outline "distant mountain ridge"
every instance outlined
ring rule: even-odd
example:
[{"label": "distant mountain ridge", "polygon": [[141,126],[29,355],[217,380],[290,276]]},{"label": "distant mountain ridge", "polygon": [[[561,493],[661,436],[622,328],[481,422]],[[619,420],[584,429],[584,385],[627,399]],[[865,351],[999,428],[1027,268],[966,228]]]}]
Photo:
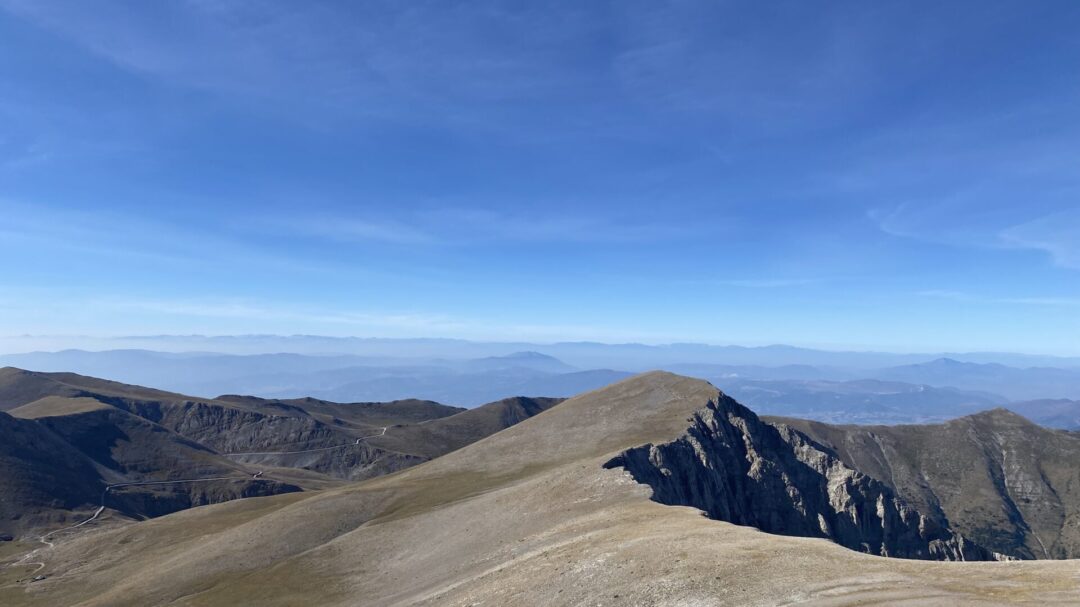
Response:
[{"label": "distant mountain ridge", "polygon": [[[543,394],[564,399],[632,375],[634,370],[615,366],[590,368],[573,365],[542,351],[524,350],[477,358],[460,359],[347,355],[259,354],[247,356],[199,353],[184,354],[126,350],[97,352],[69,351],[0,357],[0,362],[26,364],[39,371],[75,371],[85,375],[112,377],[131,384],[158,386],[177,393],[194,394],[208,400],[219,394],[247,394],[282,400],[309,396],[336,402],[389,401],[414,397],[468,408],[518,394]],[[711,381],[766,414],[791,415],[837,423],[919,423],[941,421],[997,406],[1007,405],[1045,425],[1080,430],[1080,378],[1080,368],[1018,367],[941,358],[905,365],[875,368],[798,364],[722,364],[703,362],[672,363],[661,368]],[[1049,399],[1062,401],[1052,408],[1026,404]],[[686,354],[702,347],[685,346],[679,351]],[[779,346],[769,351],[787,351]]]},{"label": "distant mountain ridge", "polygon": [[566,397],[605,385],[629,375],[625,372],[606,370],[580,370],[557,359],[540,353],[523,351],[501,356],[465,360],[381,358],[348,355],[318,356],[279,353],[244,356],[200,353],[178,354],[136,350],[93,352],[69,350],[58,352],[0,356],[0,363],[45,372],[74,372],[91,376],[107,376],[130,384],[159,386],[178,393],[198,395],[207,399],[222,394],[253,394],[268,398],[285,399],[312,396],[340,402],[379,401],[420,398],[461,406],[476,406],[513,395],[532,394]]},{"label": "distant mountain ridge", "polygon": [[867,379],[838,382],[829,381],[712,379],[734,397],[765,414],[794,416],[835,423],[885,424],[937,422],[1008,404],[1008,399],[995,394],[951,388]]},{"label": "distant mountain ridge", "polygon": [[762,346],[714,345],[699,343],[676,343],[662,344],[579,342],[536,343],[528,342],[478,342],[459,339],[435,338],[382,338],[293,335],[178,336],[177,335],[100,338],[9,337],[0,339],[1,352],[22,352],[77,347],[92,350],[140,349],[173,352],[214,352],[241,355],[289,352],[307,355],[344,355],[380,358],[422,358],[465,359],[507,355],[514,352],[533,351],[552,356],[578,368],[615,368],[636,371],[686,363],[781,366],[792,365],[830,366],[870,369],[922,363],[939,358],[949,358],[976,363],[996,363],[1014,366],[1080,367],[1080,356],[1057,356],[996,352],[949,352],[895,353],[867,350],[824,350],[779,344]]},{"label": "distant mountain ridge", "polygon": [[997,393],[1012,399],[1023,400],[1045,398],[1080,398],[1080,368],[1032,367],[1018,368],[996,363],[984,363],[964,362],[949,358],[940,358],[929,362],[883,369],[875,372],[876,376],[884,379],[972,390],[980,390]]}]

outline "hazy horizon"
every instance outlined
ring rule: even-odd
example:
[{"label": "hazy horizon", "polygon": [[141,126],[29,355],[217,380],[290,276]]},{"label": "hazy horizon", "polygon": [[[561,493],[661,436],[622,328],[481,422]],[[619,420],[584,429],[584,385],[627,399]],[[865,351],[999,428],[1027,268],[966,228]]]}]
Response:
[{"label": "hazy horizon", "polygon": [[[563,346],[595,346],[599,348],[637,348],[656,350],[685,348],[687,352],[715,350],[739,350],[763,352],[785,350],[829,354],[930,358],[975,356],[990,359],[998,355],[1007,359],[1058,360],[1066,364],[1080,364],[1080,354],[993,349],[983,350],[943,349],[913,349],[909,350],[851,346],[808,345],[785,343],[717,343],[686,341],[629,341],[555,340],[547,341],[466,339],[457,337],[391,337],[348,335],[282,334],[244,334],[222,335],[179,334],[100,336],[76,335],[0,335],[0,355],[70,351],[101,352],[131,350],[181,354],[281,354],[332,355],[356,354],[355,345],[384,344],[407,346],[400,356],[421,358],[425,356],[423,348],[413,352],[408,349],[409,344],[445,344],[451,352],[456,344],[464,347],[458,358],[467,358],[471,355],[468,347],[477,347],[480,351],[498,355]],[[689,353],[686,362],[697,362]],[[789,364],[781,361],[775,365]]]}]

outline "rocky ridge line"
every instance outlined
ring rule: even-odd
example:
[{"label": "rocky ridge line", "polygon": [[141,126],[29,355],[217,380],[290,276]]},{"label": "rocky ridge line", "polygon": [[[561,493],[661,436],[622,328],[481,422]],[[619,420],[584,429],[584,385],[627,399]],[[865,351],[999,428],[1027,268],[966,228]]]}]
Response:
[{"label": "rocky ridge line", "polygon": [[791,427],[764,423],[757,415],[722,393],[694,414],[684,436],[663,445],[648,444],[627,450],[607,463],[605,467],[623,467],[639,482],[651,486],[654,500],[664,504],[700,508],[710,518],[753,527],[774,534],[826,538],[851,549],[875,555],[928,560],[971,561],[1001,560],[1009,558],[979,546],[948,528],[947,521],[925,516],[896,495],[886,484],[847,466],[833,452]]}]

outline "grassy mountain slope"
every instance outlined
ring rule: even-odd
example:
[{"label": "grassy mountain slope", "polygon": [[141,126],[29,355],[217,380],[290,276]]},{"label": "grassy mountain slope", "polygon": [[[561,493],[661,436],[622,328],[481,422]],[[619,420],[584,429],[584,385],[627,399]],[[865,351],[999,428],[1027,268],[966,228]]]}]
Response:
[{"label": "grassy mountain slope", "polygon": [[620,469],[604,469],[604,464],[628,449],[671,441],[683,435],[691,418],[719,395],[710,384],[653,372],[575,398],[487,438],[407,471],[331,490],[240,501],[191,510],[117,530],[93,531],[58,545],[49,558],[46,580],[26,587],[0,578],[0,598],[10,605],[269,605],[611,605],[886,604],[900,600],[922,604],[989,605],[1023,601],[1044,604],[1069,604],[1080,592],[1080,571],[1073,562],[943,564],[872,557],[820,539],[775,536],[705,518],[694,508],[664,506],[649,499],[649,491]]},{"label": "grassy mountain slope", "polygon": [[0,484],[3,494],[0,504],[0,532],[17,536],[26,529],[42,526],[63,526],[78,518],[88,516],[98,504],[101,492],[106,483],[92,460],[45,427],[31,420],[25,420],[0,412]]},{"label": "grassy mountain slope", "polygon": [[370,443],[393,449],[421,447],[424,456],[435,457],[458,449],[536,415],[560,403],[564,399],[512,397],[467,410],[455,415],[419,424],[397,428],[383,436],[370,439]]},{"label": "grassy mountain slope", "polygon": [[1080,442],[1074,434],[1043,428],[1006,409],[995,409],[939,424],[896,426],[835,426],[791,419],[773,420],[796,428],[837,453],[848,464],[887,483],[909,502],[947,522],[968,538],[995,551],[1025,558],[1080,558]]},{"label": "grassy mountain slope", "polygon": [[[50,462],[53,453],[37,453],[47,449],[71,459],[73,471],[68,475],[55,470],[30,472],[32,488],[11,493],[0,516],[0,533],[24,534],[34,529],[47,529],[98,505],[105,485],[170,481],[184,482],[118,487],[105,495],[109,513],[135,518],[156,516],[199,505],[243,497],[334,486],[349,480],[370,478],[412,466],[491,434],[548,407],[555,401],[523,399],[514,407],[504,403],[472,412],[424,400],[342,404],[310,399],[281,401],[239,396],[203,399],[67,373],[42,373],[0,369],[0,400],[16,418],[0,428],[0,442],[22,445],[17,455],[0,462],[0,475],[21,480],[27,462]],[[20,440],[19,433],[40,433],[38,440]],[[79,483],[68,482],[69,476],[81,479]],[[89,468],[73,468],[79,461]],[[92,492],[80,488],[89,482]]]}]

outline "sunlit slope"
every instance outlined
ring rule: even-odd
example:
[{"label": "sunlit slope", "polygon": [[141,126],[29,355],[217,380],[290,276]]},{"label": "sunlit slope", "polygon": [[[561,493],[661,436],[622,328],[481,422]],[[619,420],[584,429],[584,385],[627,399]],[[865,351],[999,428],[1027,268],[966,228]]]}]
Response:
[{"label": "sunlit slope", "polygon": [[495,435],[413,469],[338,489],[249,500],[194,509],[120,530],[92,534],[58,545],[46,579],[26,587],[9,585],[0,589],[4,604],[172,605],[578,605],[771,605],[797,601],[823,605],[849,605],[920,599],[922,604],[995,604],[1022,600],[1066,604],[1080,595],[1080,565],[1073,562],[947,564],[867,557],[824,540],[775,536],[704,518],[698,510],[652,503],[648,490],[619,469],[604,469],[603,464],[624,450],[647,443],[669,442],[681,436],[691,416],[718,395],[708,383],[654,372],[579,396]]}]

